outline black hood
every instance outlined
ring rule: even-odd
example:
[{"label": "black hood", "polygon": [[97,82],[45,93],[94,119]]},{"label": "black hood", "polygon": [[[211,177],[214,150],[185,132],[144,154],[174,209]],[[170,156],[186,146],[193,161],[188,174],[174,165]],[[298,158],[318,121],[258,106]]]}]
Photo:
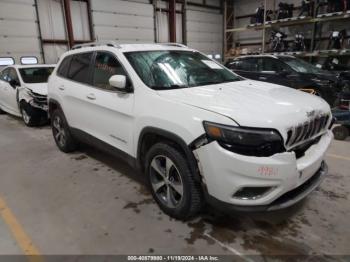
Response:
[{"label": "black hood", "polygon": [[330,81],[334,83],[336,83],[338,80],[337,74],[327,71],[324,72],[319,74],[311,73],[301,73],[305,78],[312,79],[326,80]]}]

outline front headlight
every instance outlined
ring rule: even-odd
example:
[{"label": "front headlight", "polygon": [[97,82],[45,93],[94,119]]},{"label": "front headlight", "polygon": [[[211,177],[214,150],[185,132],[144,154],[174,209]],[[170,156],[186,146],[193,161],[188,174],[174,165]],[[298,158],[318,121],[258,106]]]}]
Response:
[{"label": "front headlight", "polygon": [[282,138],[278,131],[273,129],[257,128],[238,127],[228,126],[204,121],[203,125],[209,140],[214,140],[218,142],[222,147],[230,151],[240,154],[244,155],[262,157],[266,157],[271,156],[277,153],[280,153],[285,151]]},{"label": "front headlight", "polygon": [[27,94],[31,96],[33,96],[32,91],[32,90],[26,87],[24,89]]}]

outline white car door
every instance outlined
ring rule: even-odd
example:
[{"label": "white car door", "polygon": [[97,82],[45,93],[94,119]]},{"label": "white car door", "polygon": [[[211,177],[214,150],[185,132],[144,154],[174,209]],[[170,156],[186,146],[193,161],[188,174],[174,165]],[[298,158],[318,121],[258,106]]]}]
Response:
[{"label": "white car door", "polygon": [[13,114],[20,115],[20,113],[17,100],[17,90],[20,86],[20,81],[16,69],[11,67],[10,69],[9,67],[8,82],[5,86],[5,93],[4,97],[5,97],[8,108]]},{"label": "white car door", "polygon": [[[88,133],[92,133],[89,122],[92,120],[88,114],[90,101],[87,96],[93,88],[89,84],[91,77],[90,71],[92,58],[94,53],[92,52],[85,53],[74,54],[71,58],[67,57],[62,63],[57,73],[61,80],[55,82],[54,87],[61,98],[59,99],[63,109],[64,113],[70,127],[82,130]],[[60,72],[62,66],[62,71],[66,68],[68,68],[67,72]],[[66,63],[67,58],[67,65]]]},{"label": "white car door", "polygon": [[127,74],[115,55],[109,52],[97,51],[95,58],[92,75],[92,84],[94,87],[88,95],[89,107],[86,113],[89,120],[89,130],[93,130],[92,135],[101,140],[129,154],[132,152],[133,140],[132,131],[133,125],[134,93],[128,93],[120,92],[109,85],[109,78],[113,75],[127,75]]},{"label": "white car door", "polygon": [[7,76],[9,71],[7,67],[0,72],[0,107],[4,109],[5,109],[5,100],[4,95],[5,97],[4,91],[6,82]]},{"label": "white car door", "polygon": [[[2,74],[1,84],[0,97],[1,101],[0,102],[4,110],[10,113],[15,115],[20,116],[20,114],[17,102],[17,88],[19,85],[19,79],[16,70],[12,67],[8,67],[10,68],[5,69]],[[18,83],[15,86],[14,83]],[[13,86],[10,85],[12,84]]]}]

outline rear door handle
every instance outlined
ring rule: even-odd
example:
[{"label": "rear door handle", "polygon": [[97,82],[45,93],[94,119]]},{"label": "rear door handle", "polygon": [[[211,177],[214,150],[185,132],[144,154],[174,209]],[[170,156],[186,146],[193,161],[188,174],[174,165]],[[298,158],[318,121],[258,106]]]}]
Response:
[{"label": "rear door handle", "polygon": [[96,99],[95,95],[91,93],[92,94],[88,94],[87,97],[89,100],[96,100]]},{"label": "rear door handle", "polygon": [[260,80],[266,80],[268,78],[264,77],[259,77]]},{"label": "rear door handle", "polygon": [[65,87],[62,85],[58,87],[58,89],[63,91],[64,89],[65,91]]}]

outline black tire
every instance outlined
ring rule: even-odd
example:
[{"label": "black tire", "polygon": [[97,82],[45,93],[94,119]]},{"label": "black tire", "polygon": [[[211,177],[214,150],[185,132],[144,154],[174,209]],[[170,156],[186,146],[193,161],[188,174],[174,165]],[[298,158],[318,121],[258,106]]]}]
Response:
[{"label": "black tire", "polygon": [[54,139],[58,148],[63,152],[67,153],[75,151],[77,149],[78,145],[71,134],[69,127],[63,113],[59,110],[56,110],[52,113],[51,118],[51,126]]},{"label": "black tire", "polygon": [[23,121],[25,124],[26,125],[30,127],[39,126],[41,122],[41,118],[42,114],[39,109],[34,108],[24,101],[21,101],[20,105],[20,109]]},{"label": "black tire", "polygon": [[[156,143],[147,153],[145,163],[145,167],[147,178],[152,195],[160,207],[165,213],[174,218],[184,220],[188,219],[196,215],[202,207],[204,202],[202,193],[200,183],[195,180],[194,175],[191,170],[188,162],[183,154],[173,146],[163,143]],[[173,166],[169,168],[169,172],[164,171],[164,175],[168,174],[168,183],[161,187],[156,192],[154,186],[157,183],[154,181],[156,176],[161,177],[160,179],[165,181],[160,173],[155,171],[156,170],[152,165],[152,161],[157,161],[161,166],[162,157],[170,159]],[[168,192],[168,189],[172,196],[170,202],[175,206],[169,207],[168,202],[165,198]],[[182,182],[182,195],[179,200],[180,195],[173,185],[177,184],[177,188]]]},{"label": "black tire", "polygon": [[0,111],[0,115],[3,114],[7,113],[5,112],[4,112],[1,108]]},{"label": "black tire", "polygon": [[334,136],[335,139],[337,140],[341,140],[341,141],[346,139],[349,135],[349,129],[347,127],[343,126],[337,126],[332,129]]}]

